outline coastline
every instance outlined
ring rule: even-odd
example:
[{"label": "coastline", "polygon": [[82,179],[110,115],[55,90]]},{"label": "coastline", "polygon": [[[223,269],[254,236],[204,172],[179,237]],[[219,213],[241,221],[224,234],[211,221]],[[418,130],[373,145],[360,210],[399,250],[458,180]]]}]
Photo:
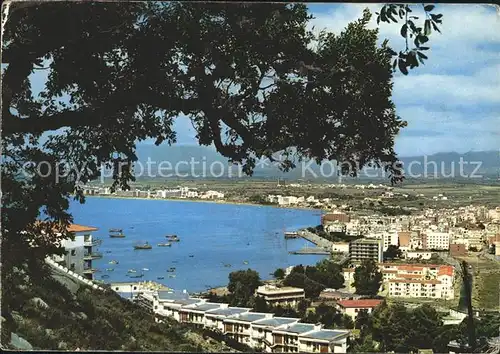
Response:
[{"label": "coastline", "polygon": [[309,210],[318,211],[318,213],[322,213],[323,209],[319,209],[308,207],[282,207],[277,205],[271,204],[267,205],[248,202],[226,201],[211,200],[197,199],[192,198],[188,199],[178,198],[158,198],[136,197],[123,196],[109,195],[85,195],[85,198],[91,197],[94,198],[120,199],[146,200],[170,201],[185,202],[192,202],[213,204],[232,205],[254,206],[263,207],[268,207],[284,209],[295,210]]}]

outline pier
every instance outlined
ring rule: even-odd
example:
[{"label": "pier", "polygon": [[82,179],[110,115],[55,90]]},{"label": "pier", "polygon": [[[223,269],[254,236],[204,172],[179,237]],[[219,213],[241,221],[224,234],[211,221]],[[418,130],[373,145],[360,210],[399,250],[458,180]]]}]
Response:
[{"label": "pier", "polygon": [[294,231],[292,232],[284,232],[284,235],[285,239],[292,239],[299,238],[301,237],[298,232]]},{"label": "pier", "polygon": [[299,255],[330,255],[330,252],[322,248],[316,247],[306,247],[302,249],[297,251],[292,251],[288,252],[291,254]]}]

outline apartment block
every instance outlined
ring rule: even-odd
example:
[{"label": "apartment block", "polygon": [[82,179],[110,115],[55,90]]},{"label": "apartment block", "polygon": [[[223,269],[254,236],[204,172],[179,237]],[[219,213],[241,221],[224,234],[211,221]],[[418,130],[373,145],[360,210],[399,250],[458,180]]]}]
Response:
[{"label": "apartment block", "polygon": [[382,240],[372,239],[361,239],[350,242],[349,247],[349,258],[352,263],[360,263],[364,260],[371,259],[377,262],[383,262],[383,244]]},{"label": "apartment block", "polygon": [[[304,323],[300,323],[298,318],[274,317],[273,313],[262,313],[252,312],[250,308],[230,307],[226,304],[208,302],[204,299],[191,297],[185,292],[181,293],[163,290],[143,291],[135,297],[135,301],[150,312],[155,313],[157,321],[161,322],[163,317],[170,317],[180,322],[193,324],[225,335],[241,343],[266,352],[295,352],[318,353],[347,353],[350,331],[341,329],[331,330],[323,329],[321,324],[316,325]],[[115,286],[116,289],[121,290],[120,286]]]},{"label": "apartment block", "polygon": [[257,288],[256,295],[263,297],[268,304],[273,305],[290,306],[295,307],[299,301],[305,298],[305,294],[304,289],[300,288],[292,287],[278,287],[270,285],[264,285]]}]

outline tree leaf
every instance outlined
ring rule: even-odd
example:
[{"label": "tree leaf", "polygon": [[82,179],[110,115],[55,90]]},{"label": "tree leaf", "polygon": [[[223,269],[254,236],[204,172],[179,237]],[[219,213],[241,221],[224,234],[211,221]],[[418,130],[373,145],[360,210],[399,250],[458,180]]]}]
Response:
[{"label": "tree leaf", "polygon": [[401,31],[400,32],[402,37],[405,38],[407,37],[407,30],[408,28],[407,24],[405,24],[401,27]]},{"label": "tree leaf", "polygon": [[425,7],[424,5],[424,10],[427,12],[429,12],[433,10],[435,6],[433,5],[426,5]]},{"label": "tree leaf", "polygon": [[423,35],[425,36],[419,36],[420,40],[419,40],[422,44],[427,42],[429,40],[427,36]]},{"label": "tree leaf", "polygon": [[430,48],[428,47],[419,47],[420,50],[427,50]]},{"label": "tree leaf", "polygon": [[440,33],[441,33],[441,32],[438,27],[434,22],[432,22],[432,26],[434,30]]},{"label": "tree leaf", "polygon": [[395,59],[392,66],[393,70],[394,71],[395,71],[398,61],[398,59]]},{"label": "tree leaf", "polygon": [[424,54],[421,52],[417,51],[418,58],[419,57],[423,59],[428,59],[428,57]]},{"label": "tree leaf", "polygon": [[406,65],[406,64],[403,60],[399,59],[398,62],[398,66],[400,70],[404,75],[408,75],[408,71]]},{"label": "tree leaf", "polygon": [[431,34],[431,24],[430,20],[426,19],[428,20],[425,20],[424,27],[424,35],[427,36]]}]

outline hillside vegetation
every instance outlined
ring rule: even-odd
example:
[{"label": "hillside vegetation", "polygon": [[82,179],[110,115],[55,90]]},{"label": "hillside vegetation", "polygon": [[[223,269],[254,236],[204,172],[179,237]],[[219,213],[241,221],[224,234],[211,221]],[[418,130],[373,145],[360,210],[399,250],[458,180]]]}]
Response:
[{"label": "hillside vegetation", "polygon": [[39,273],[30,275],[18,269],[9,281],[8,291],[16,295],[7,297],[3,286],[2,298],[9,301],[10,308],[15,309],[9,313],[2,311],[2,348],[28,350],[32,349],[53,350],[116,350],[205,352],[228,351],[229,348],[208,338],[204,338],[199,332],[172,320],[165,323],[156,323],[153,317],[137,305],[122,298],[111,290],[101,292],[79,284],[44,265]]}]

